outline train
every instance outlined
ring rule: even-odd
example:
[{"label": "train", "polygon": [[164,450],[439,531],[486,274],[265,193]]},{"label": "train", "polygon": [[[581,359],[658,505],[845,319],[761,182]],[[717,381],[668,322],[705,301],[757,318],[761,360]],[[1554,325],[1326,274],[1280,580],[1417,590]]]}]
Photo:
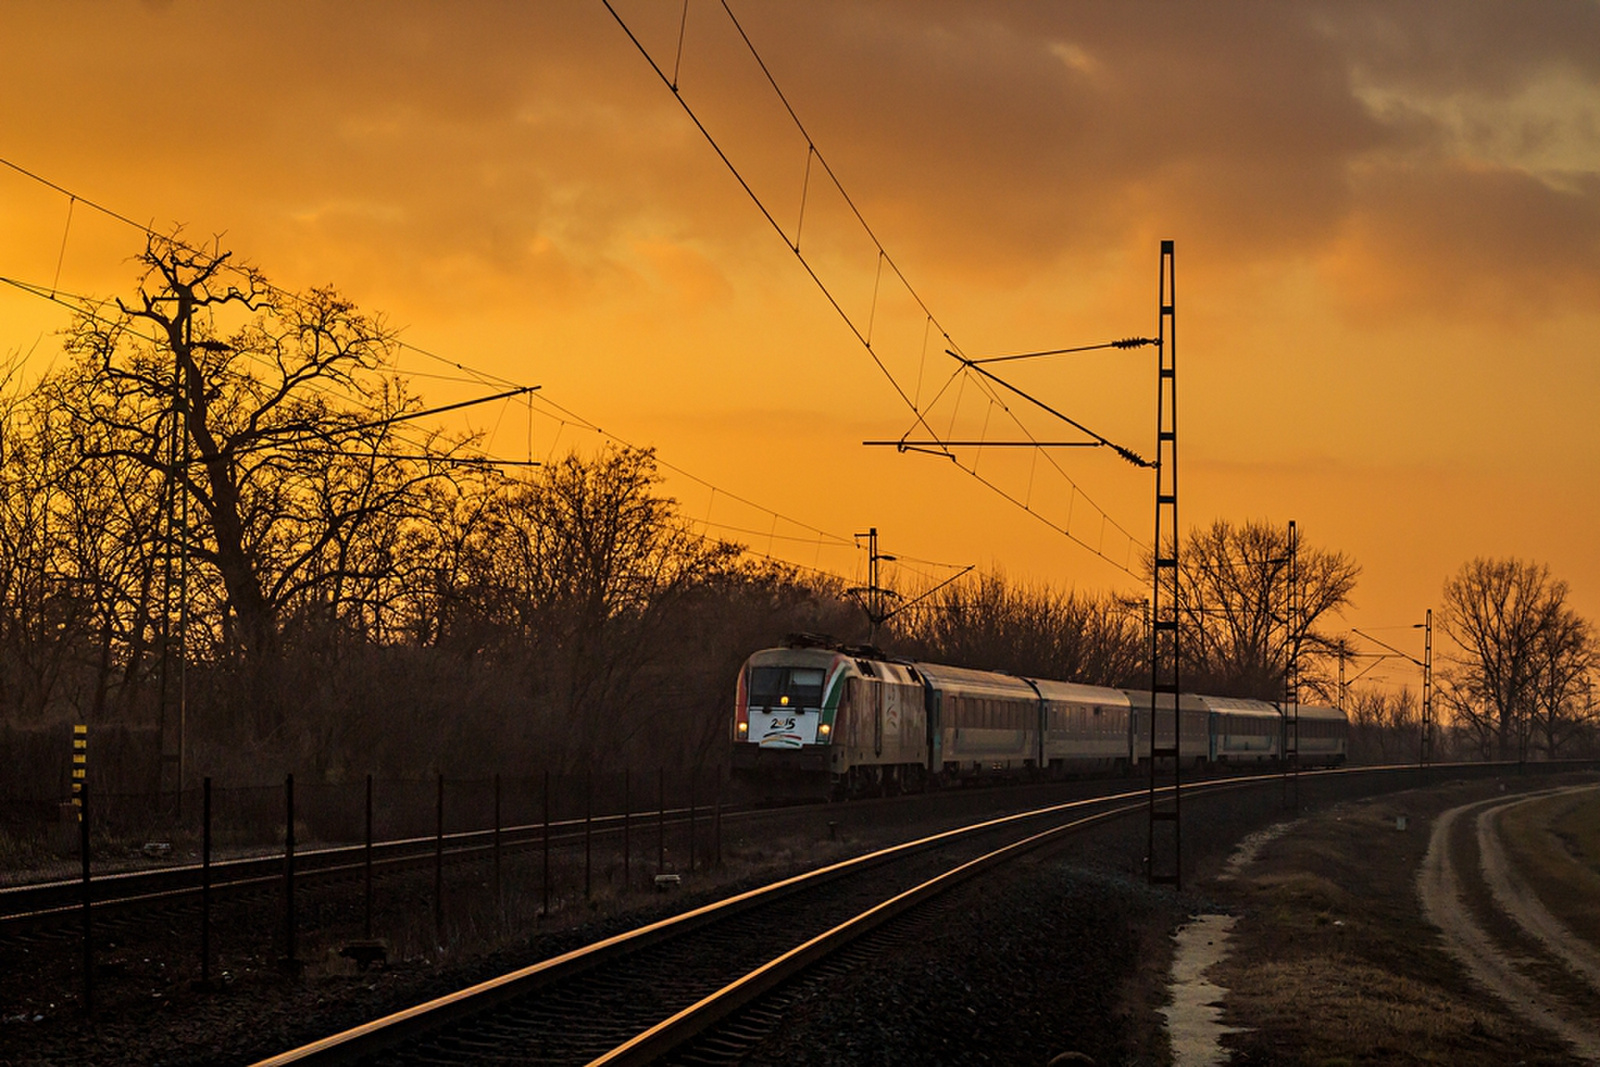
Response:
[{"label": "train", "polygon": [[[754,652],[740,668],[732,727],[731,775],[746,791],[771,796],[851,796],[906,792],[993,778],[1055,778],[1091,774],[1130,774],[1149,764],[1151,693],[909,660],[866,646],[844,645],[806,635],[792,635],[783,646]],[[1347,756],[1348,721],[1337,708],[1300,704],[1291,713],[1270,702],[1184,693],[1179,700],[1179,762],[1198,769],[1281,766],[1290,740],[1298,767],[1338,766]],[[1172,748],[1172,697],[1162,696],[1158,746]]]}]

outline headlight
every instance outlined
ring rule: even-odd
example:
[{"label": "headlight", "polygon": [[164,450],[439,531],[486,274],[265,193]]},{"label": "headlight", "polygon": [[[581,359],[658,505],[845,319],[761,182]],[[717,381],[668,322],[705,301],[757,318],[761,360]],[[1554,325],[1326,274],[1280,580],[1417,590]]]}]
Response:
[{"label": "headlight", "polygon": [[818,730],[818,735],[821,737],[826,737],[830,735],[831,731],[831,724],[824,723],[819,725]]},{"label": "headlight", "polygon": [[738,733],[742,735],[747,734],[749,730],[749,723],[745,721],[742,721],[737,724]]}]

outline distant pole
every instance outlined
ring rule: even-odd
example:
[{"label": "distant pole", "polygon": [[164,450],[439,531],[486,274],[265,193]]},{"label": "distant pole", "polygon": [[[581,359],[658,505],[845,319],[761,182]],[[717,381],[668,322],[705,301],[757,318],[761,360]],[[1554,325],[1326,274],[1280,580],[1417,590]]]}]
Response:
[{"label": "distant pole", "polygon": [[1348,715],[1346,704],[1346,651],[1342,643],[1338,653],[1338,710],[1343,714]]},{"label": "distant pole", "polygon": [[205,776],[202,783],[202,852],[201,885],[201,981],[203,989],[210,991],[211,934],[211,866],[212,844],[212,778]]},{"label": "distant pole", "polygon": [[720,869],[722,862],[721,848],[722,840],[722,769],[719,764],[716,773],[716,784],[714,818],[714,838],[713,861],[716,868]]},{"label": "distant pole", "polygon": [[364,864],[364,939],[371,941],[373,933],[373,775],[368,773],[365,782],[365,839],[363,859]]},{"label": "distant pole", "polygon": [[657,874],[662,873],[665,868],[664,864],[665,850],[665,807],[664,766],[658,769],[658,857]]},{"label": "distant pole", "polygon": [[292,976],[297,968],[296,924],[294,886],[295,828],[294,783],[294,774],[286,774],[285,787],[286,828],[285,833],[284,876],[285,925],[284,931],[285,949],[285,970]]},{"label": "distant pole", "polygon": [[592,897],[592,771],[586,768],[585,775],[584,860],[584,896],[586,901]]},{"label": "distant pole", "polygon": [[888,615],[884,608],[886,590],[879,584],[880,562],[894,562],[897,557],[878,552],[878,532],[875,526],[864,533],[856,533],[856,539],[867,538],[869,557],[869,583],[865,591],[867,595],[866,610],[869,620],[869,645],[875,645],[878,628]]},{"label": "distant pole", "polygon": [[541,916],[548,916],[550,912],[550,772],[545,770],[543,780],[543,833],[542,850],[543,854],[542,869],[542,907]]},{"label": "distant pole", "polygon": [[878,578],[879,574],[877,544],[877,531],[875,526],[869,528],[869,588],[868,592],[869,636],[869,644],[875,645],[878,624],[881,612],[881,605]]},{"label": "distant pole", "polygon": [[436,932],[436,944],[442,947],[443,943],[444,909],[442,896],[443,890],[442,863],[444,835],[444,776],[440,772],[437,776],[434,888],[434,913]]},{"label": "distant pole", "polygon": [[1424,779],[1429,764],[1433,759],[1433,732],[1434,728],[1433,695],[1433,612],[1430,607],[1426,612],[1424,624],[1425,640],[1423,671],[1422,729],[1420,741],[1419,763]]},{"label": "distant pole", "polygon": [[625,769],[623,787],[623,850],[624,888],[625,892],[631,889],[631,843],[630,839],[631,773],[630,769]]},{"label": "distant pole", "polygon": [[1298,532],[1296,520],[1288,523],[1286,552],[1288,592],[1285,609],[1285,654],[1284,757],[1283,804],[1297,812],[1299,808],[1299,736],[1298,707],[1299,681],[1299,634],[1301,609],[1301,594],[1298,564]]},{"label": "distant pole", "polygon": [[79,807],[79,838],[82,892],[81,903],[82,933],[82,959],[84,1006],[85,1013],[92,1015],[94,1010],[93,989],[92,889],[91,884],[90,813],[88,784],[86,777],[77,783]]},{"label": "distant pole", "polygon": [[493,885],[497,908],[502,903],[502,844],[501,840],[502,812],[501,803],[502,799],[500,774],[496,773],[493,780]]},{"label": "distant pole", "polygon": [[696,865],[696,773],[691,770],[689,778],[689,804],[688,837],[689,872],[694,873]]}]

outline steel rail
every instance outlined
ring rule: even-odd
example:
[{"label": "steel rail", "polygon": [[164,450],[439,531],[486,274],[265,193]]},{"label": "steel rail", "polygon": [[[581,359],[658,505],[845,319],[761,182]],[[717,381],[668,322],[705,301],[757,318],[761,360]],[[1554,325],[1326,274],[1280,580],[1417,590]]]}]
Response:
[{"label": "steel rail", "polygon": [[[1078,826],[1089,820],[1129,815],[1143,807],[1148,791],[1144,788],[1059,803],[987,819],[847,859],[657,921],[331,1035],[260,1061],[256,1067],[306,1063],[349,1063],[367,1058],[534,992],[671,939],[811,887],[986,830],[1096,806],[1111,806],[1075,821]],[[1208,795],[1279,783],[1276,770],[1261,773],[1216,778],[1188,787]],[[1367,775],[1413,775],[1418,768],[1411,763],[1373,767],[1336,767],[1304,772],[1310,777],[1339,779]],[[1466,770],[1476,775],[1506,770],[1508,765],[1479,763],[1437,764],[1433,770]],[[1562,761],[1539,769],[1553,771],[1592,767],[1595,761]],[[1067,832],[1073,824],[1052,828],[1053,832]],[[684,1014],[681,1010],[660,1024]]]},{"label": "steel rail", "polygon": [[[439,1031],[446,1026],[682,934],[839,877],[988,830],[1109,804],[1110,809],[1087,816],[1088,820],[1127,815],[1142,809],[1148,790],[1144,787],[1092,798],[1083,798],[986,819],[847,859],[672,916],[390,1014],[260,1061],[255,1067],[356,1062],[424,1034]],[[1215,779],[1192,787],[1210,794],[1278,782],[1276,773]],[[1079,818],[1074,824],[1050,829],[1060,833],[1087,820]],[[1338,774],[1337,768],[1315,773]]]},{"label": "steel rail", "polygon": [[1067,811],[1144,796],[1143,789],[1111,796],[1081,799],[982,820],[843,860],[668,917],[380,1018],[261,1061],[255,1067],[279,1067],[286,1064],[351,1062],[419,1034],[434,1030],[583,971],[718,920],[861,870],[985,831]]},{"label": "steel rail", "polygon": [[[200,893],[201,864],[188,863],[155,869],[109,872],[91,878],[94,907],[124,906],[178,899]],[[73,916],[81,909],[82,879],[58,879],[0,887],[0,929]],[[214,861],[211,866],[212,890],[229,892],[282,879],[283,854],[279,852]],[[364,870],[364,844],[296,850],[296,878],[333,879]],[[399,869],[433,860],[437,838],[432,835],[373,842],[373,868]],[[458,863],[493,854],[493,828],[451,832],[443,835],[445,862]],[[501,849],[509,851],[525,851],[543,847],[543,822],[501,828]],[[582,841],[585,821],[582,817],[550,821],[552,847],[572,847]],[[594,835],[620,834],[624,815],[595,815],[589,822]],[[723,820],[738,819],[775,810],[767,808],[723,808]],[[666,811],[666,826],[680,826],[689,819],[689,807]],[[636,828],[656,822],[658,811],[628,813]]]},{"label": "steel rail", "polygon": [[[126,907],[179,900],[199,894],[201,864],[192,863],[152,869],[109,872],[91,878],[92,905],[96,907]],[[83,886],[81,879],[59,879],[0,887],[0,930],[70,919],[81,910]],[[213,891],[234,892],[273,883],[282,877],[282,853],[269,853],[214,861],[211,867]],[[364,844],[351,844],[305,849],[296,852],[297,877],[332,880],[355,873],[364,867]],[[430,861],[437,841],[432,834],[373,843],[374,868],[396,869]],[[493,850],[493,829],[477,829],[444,834],[446,861],[459,864]],[[501,848],[514,851],[543,847],[543,822],[533,822],[501,828]],[[550,822],[552,847],[575,845],[581,839],[585,819],[567,818]],[[1480,773],[1519,767],[1515,762],[1466,762],[1430,764],[1429,773],[1469,770]],[[1416,771],[1416,764],[1328,768],[1313,773],[1351,774]],[[620,832],[623,814],[595,815],[590,823],[593,832],[612,834]],[[739,819],[785,809],[753,806],[723,809],[723,819]],[[689,807],[667,808],[667,824],[677,826],[689,819]],[[655,810],[628,813],[638,827],[652,823],[659,815]],[[1543,768],[1594,766],[1595,761],[1560,761],[1532,765]],[[1251,781],[1253,776],[1218,778],[1222,781]]]},{"label": "steel rail", "polygon": [[653,1062],[684,1044],[784,982],[791,979],[909,909],[989,869],[1039,847],[1068,832],[1144,810],[1143,798],[1139,802],[1123,805],[1054,826],[960,864],[874,906],[770,960],[708,996],[592,1061],[590,1067],[625,1067]]}]

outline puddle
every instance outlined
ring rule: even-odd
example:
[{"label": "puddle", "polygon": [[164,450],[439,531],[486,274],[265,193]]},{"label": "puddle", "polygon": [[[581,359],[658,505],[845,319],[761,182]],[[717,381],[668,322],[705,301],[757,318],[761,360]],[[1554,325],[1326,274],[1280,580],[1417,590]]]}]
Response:
[{"label": "puddle", "polygon": [[1166,1019],[1174,1067],[1220,1067],[1228,1062],[1230,1055],[1219,1042],[1225,1034],[1239,1032],[1241,1028],[1222,1026],[1220,1002],[1228,990],[1207,980],[1203,972],[1226,957],[1228,936],[1236,921],[1234,916],[1206,915],[1196,917],[1176,933],[1171,979],[1171,1005],[1161,1010]]},{"label": "puddle", "polygon": [[1241,876],[1245,868],[1254,862],[1261,849],[1267,844],[1281,836],[1294,826],[1297,821],[1283,821],[1249,835],[1243,839],[1226,861],[1222,870],[1217,877],[1217,881],[1222,882],[1232,881]]}]

